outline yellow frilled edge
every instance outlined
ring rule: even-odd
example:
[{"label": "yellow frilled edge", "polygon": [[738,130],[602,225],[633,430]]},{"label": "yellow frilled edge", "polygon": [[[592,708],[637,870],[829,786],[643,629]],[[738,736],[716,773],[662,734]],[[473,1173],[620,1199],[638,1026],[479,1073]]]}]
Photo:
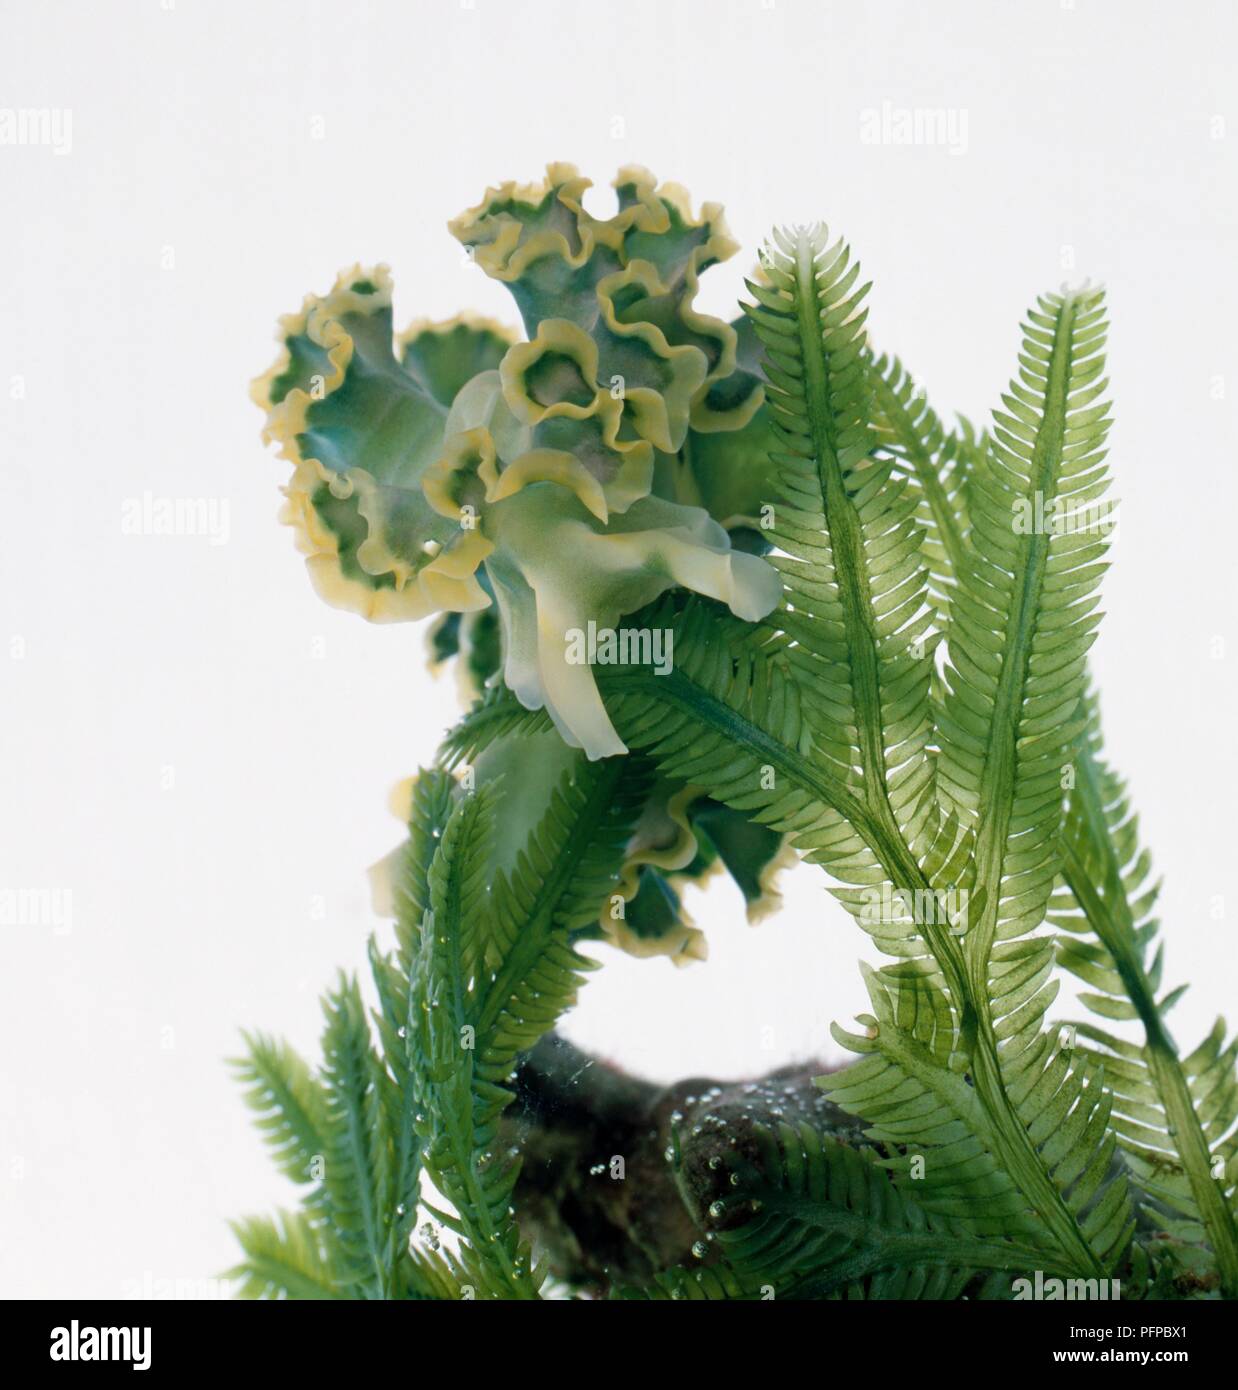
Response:
[{"label": "yellow frilled edge", "polygon": [[[699,788],[683,788],[665,801],[654,799],[645,810],[628,843],[614,895],[630,902],[638,891],[641,866],[647,865],[666,871],[682,870],[696,856],[697,842],[686,813],[690,804],[702,794]],[[612,920],[608,907],[598,917],[605,940],[637,959],[666,955],[679,967],[708,957],[707,941],[682,908],[678,929],[656,939],[639,938],[622,919]],[[406,844],[404,840],[367,869],[372,909],[377,916],[394,919],[397,910],[395,887]],[[417,778],[413,775],[396,783],[389,793],[388,806],[393,815],[407,828]],[[696,877],[677,872],[676,883],[703,884],[722,868],[716,862]]]},{"label": "yellow frilled edge", "polygon": [[[367,471],[352,467],[346,477],[327,468],[318,458],[303,453],[300,440],[307,431],[310,406],[339,390],[354,356],[354,340],[339,320],[348,313],[368,315],[392,305],[393,284],[389,268],[382,264],[368,270],[358,264],[340,274],[327,296],[307,295],[299,313],[280,317],[277,338],[282,348],[273,366],[251,383],[250,396],[266,416],[263,441],[277,444],[280,456],[293,463],[293,472],[278,519],[292,528],[316,591],[326,602],[376,622],[416,620],[445,609],[467,612],[488,606],[491,601],[476,579],[477,568],[493,547],[478,531],[465,532],[416,571],[381,541],[379,485]],[[393,575],[393,587],[374,588],[342,572],[338,539],[317,514],[311,499],[323,484],[340,500],[356,495],[359,514],[369,523],[369,534],[356,553],[359,565],[370,575]],[[278,402],[273,395],[275,384],[293,364],[288,340],[303,336],[326,353],[327,367],[316,395],[294,385]],[[373,292],[363,294],[352,287],[362,281],[373,286]],[[428,328],[424,323],[410,329],[401,342]],[[448,320],[442,330],[458,321]]]},{"label": "yellow frilled edge", "polygon": [[[702,351],[690,345],[671,345],[658,325],[639,320],[628,323],[619,319],[614,300],[620,292],[636,285],[650,299],[671,293],[650,262],[635,260],[624,269],[601,279],[596,287],[603,320],[610,332],[619,338],[631,338],[645,345],[657,358],[666,363],[670,379],[661,390],[643,386],[627,387],[626,398],[634,428],[658,450],[671,454],[679,449],[693,419],[693,408],[714,381],[735,370],[736,334],[727,324],[696,312],[687,301],[680,310],[681,321],[700,336],[720,338],[720,357],[712,371]],[[696,293],[694,276],[691,293]]]},{"label": "yellow frilled edge", "polygon": [[[689,805],[702,795],[700,788],[685,787],[664,800],[656,796],[648,803],[628,842],[614,895],[630,903],[639,890],[641,868],[645,865],[665,871],[683,870],[696,856],[698,844],[687,815]],[[678,967],[708,957],[708,942],[681,904],[677,929],[659,937],[640,937],[623,918],[613,918],[607,907],[598,920],[606,940],[628,954],[641,959],[667,955]],[[709,868],[692,882],[704,882],[711,872]],[[688,876],[679,874],[681,882]]]},{"label": "yellow frilled edge", "polygon": [[[703,889],[716,877],[725,877],[728,869],[719,855],[693,875],[684,871],[696,857],[699,846],[689,815],[691,805],[707,791],[687,785],[665,802],[652,801],[628,845],[628,849],[616,892],[630,902],[638,890],[640,870],[644,864],[659,869],[680,898],[678,913],[679,929],[659,938],[642,938],[632,931],[623,920],[613,921],[605,912],[600,923],[608,940],[629,954],[641,958],[666,955],[679,967],[708,957],[708,941],[682,903],[682,890],[688,886]],[[784,837],[776,855],[763,867],[758,876],[758,895],[746,902],[746,920],[754,927],[781,910],[783,899],[777,885],[783,871],[800,862],[788,836]]]},{"label": "yellow frilled edge", "polygon": [[703,932],[696,925],[688,912],[680,905],[676,929],[658,937],[643,938],[633,931],[623,920],[611,921],[608,917],[602,923],[606,941],[630,956],[643,960],[665,955],[676,966],[680,968],[708,958],[708,944]]},{"label": "yellow frilled edge", "polygon": [[444,320],[434,320],[424,317],[413,320],[405,330],[395,335],[396,357],[402,356],[404,350],[425,336],[446,336],[454,329],[462,327],[479,334],[490,334],[511,346],[520,340],[520,335],[512,326],[473,311],[464,310]]},{"label": "yellow frilled edge", "polygon": [[[542,321],[533,340],[513,345],[498,368],[505,402],[518,421],[531,428],[559,419],[590,423],[596,431],[600,455],[610,464],[602,478],[588,468],[573,452],[549,448],[533,448],[509,464],[489,501],[507,498],[531,482],[553,481],[569,488],[598,520],[606,525],[611,511],[621,513],[650,492],[654,473],[654,452],[648,440],[620,440],[619,433],[624,416],[624,401],[597,383],[599,352],[595,341],[578,326],[562,318]],[[536,398],[532,377],[539,366],[557,363],[560,376],[573,371],[578,375],[578,400],[563,399],[546,404]],[[698,361],[701,355],[688,349]]]},{"label": "yellow frilled edge", "polygon": [[[612,184],[629,203],[609,219],[594,218],[583,206],[583,195],[593,184],[570,162],[552,162],[541,182],[523,185],[511,180],[488,189],[480,202],[447,223],[451,233],[472,252],[474,261],[491,277],[507,284],[517,281],[538,261],[555,256],[570,270],[580,270],[602,246],[617,256],[624,269],[600,282],[597,289],[607,327],[619,336],[637,336],[667,361],[684,349],[670,345],[656,324],[619,322],[614,307],[614,292],[635,282],[653,296],[671,293],[651,261],[629,256],[624,242],[631,233],[658,235],[671,231],[671,210],[685,229],[707,229],[709,234],[692,252],[684,271],[685,292],[677,316],[689,331],[717,342],[717,358],[689,393],[687,415],[693,429],[704,432],[739,429],[749,422],[764,401],[764,388],[756,384],[750,395],[729,410],[714,409],[706,400],[710,387],[736,370],[736,331],[726,322],[696,310],[693,304],[703,268],[729,259],[741,248],[729,231],[721,203],[703,202],[699,216],[693,214],[689,192],[677,182],[659,182],[649,169],[635,164],[622,167]],[[633,407],[655,447],[671,453],[680,446],[659,441],[676,439],[675,420],[662,421],[663,408],[641,398]],[[516,205],[529,214],[541,213],[545,224],[526,237],[527,224],[507,209]]]},{"label": "yellow frilled edge", "polygon": [[[713,878],[726,873],[722,859],[716,858],[695,875],[684,872],[697,856],[698,843],[689,814],[692,804],[706,793],[700,788],[686,785],[667,797],[654,793],[628,841],[614,895],[630,903],[639,891],[641,868],[648,866],[662,872],[679,895],[686,886],[705,887]],[[613,918],[607,904],[598,919],[604,939],[630,956],[643,959],[665,956],[679,967],[708,959],[708,941],[680,900],[676,928],[659,937],[640,937],[623,918]],[[759,873],[759,895],[747,903],[747,921],[755,926],[779,910],[783,900],[776,884],[783,871],[800,861],[787,836],[777,853]],[[395,884],[405,846],[404,841],[368,869],[372,906],[376,915],[392,919],[396,914]],[[406,777],[392,787],[388,800],[389,810],[406,827],[410,818],[416,777]]]},{"label": "yellow frilled edge", "polygon": [[757,925],[781,910],[783,899],[777,885],[782,873],[799,862],[799,857],[792,845],[789,837],[784,837],[782,844],[776,855],[764,867],[758,876],[759,895],[747,903],[746,916],[750,925]]}]

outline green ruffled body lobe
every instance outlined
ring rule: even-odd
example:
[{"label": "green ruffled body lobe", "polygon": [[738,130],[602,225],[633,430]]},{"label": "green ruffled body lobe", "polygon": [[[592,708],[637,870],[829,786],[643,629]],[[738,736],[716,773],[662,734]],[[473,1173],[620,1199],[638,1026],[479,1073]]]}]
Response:
[{"label": "green ruffled body lobe", "polygon": [[[579,937],[605,941],[637,957],[664,955],[680,966],[707,956],[707,941],[682,904],[684,886],[701,885],[716,872],[725,871],[741,891],[750,921],[757,922],[779,904],[776,876],[793,858],[784,836],[709,798],[698,788],[654,775],[648,762],[636,755],[622,760],[621,795],[637,794],[640,810],[624,847],[617,874],[596,921],[577,924]],[[500,798],[492,836],[487,841],[484,880],[491,885],[512,881],[527,847],[530,828],[542,824],[574,786],[588,779],[585,753],[566,744],[556,731],[550,729],[492,741],[472,759],[453,796],[485,790]],[[407,840],[370,869],[373,904],[379,915],[394,916],[408,844]],[[391,808],[403,822],[409,822],[416,781],[408,778],[393,790]]]},{"label": "green ruffled body lobe", "polygon": [[[741,527],[766,533],[772,528],[773,506],[778,501],[770,474],[769,455],[778,448],[764,396],[764,377],[760,362],[761,347],[749,319],[743,316],[731,325],[737,336],[736,370],[712,384],[705,398],[715,418],[735,422],[723,429],[691,429],[682,454],[682,472],[692,501],[702,506],[730,531]],[[755,393],[759,400],[758,408],[750,413],[746,406]],[[736,412],[743,418],[736,423]]]},{"label": "green ruffled body lobe", "polygon": [[511,344],[510,334],[498,325],[476,316],[464,315],[441,326],[427,321],[413,325],[399,340],[400,365],[436,401],[447,411],[463,387],[479,373],[496,370]]},{"label": "green ruffled body lobe", "polygon": [[626,751],[607,716],[588,663],[571,658],[577,632],[616,628],[623,618],[676,585],[718,599],[743,618],[760,619],[777,606],[782,588],[774,570],[756,555],[735,551],[722,523],[751,525],[762,500],[746,460],[763,428],[761,380],[741,359],[737,328],[694,309],[700,273],[735,250],[716,205],[694,218],[684,192],[636,168],[620,172],[616,215],[595,219],[580,201],[588,184],[568,165],[551,165],[545,184],[527,190],[505,184],[451,225],[478,265],[512,291],[529,337],[518,343],[495,325],[473,319],[418,325],[397,341],[392,332],[391,281],[385,270],[350,272],[283,325],[284,356],[254,390],[268,415],[268,432],[295,466],[284,516],[295,527],[316,583],[326,599],[378,620],[418,618],[437,611],[472,612],[497,604],[504,679],[528,708],[546,708],[565,741],[594,759]]},{"label": "green ruffled body lobe", "polygon": [[309,296],[301,313],[282,320],[284,354],[268,374],[255,383],[254,396],[267,412],[266,438],[277,442],[294,466],[282,518],[294,527],[318,591],[330,602],[378,621],[419,618],[444,608],[467,612],[490,602],[474,576],[486,544],[434,510],[421,485],[426,471],[443,453],[449,411],[394,355],[390,277],[381,269],[368,274],[357,268],[341,275],[326,297]]}]

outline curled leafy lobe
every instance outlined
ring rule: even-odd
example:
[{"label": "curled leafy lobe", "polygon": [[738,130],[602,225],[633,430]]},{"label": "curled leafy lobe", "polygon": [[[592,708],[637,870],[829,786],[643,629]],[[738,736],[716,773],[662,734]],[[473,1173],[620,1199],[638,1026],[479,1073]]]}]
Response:
[{"label": "curled leafy lobe", "polygon": [[[600,938],[639,958],[663,954],[679,966],[706,957],[706,939],[681,904],[682,889],[725,869],[743,895],[750,921],[757,922],[778,904],[777,875],[794,858],[782,836],[704,795],[700,788],[669,779],[651,779],[646,761],[631,755],[624,773],[625,796],[630,783],[643,789],[639,813],[623,846],[621,863],[595,920],[580,927],[580,936]],[[512,874],[525,847],[527,826],[539,823],[550,810],[562,781],[584,778],[588,764],[580,751],[569,748],[551,727],[478,744],[469,750],[467,785],[477,788],[503,787],[503,809],[486,844],[485,878]],[[370,869],[374,908],[382,916],[400,917],[400,881],[410,844],[407,840]],[[442,787],[441,772],[401,782],[392,793],[391,806],[415,839],[426,816],[416,810],[425,789]]]},{"label": "curled leafy lobe", "polygon": [[734,328],[697,310],[693,303],[703,271],[737,251],[718,204],[706,204],[695,218],[686,192],[676,184],[658,184],[648,170],[635,166],[621,170],[615,182],[620,210],[612,217],[600,220],[585,209],[582,196],[590,185],[571,164],[551,164],[544,183],[522,187],[510,182],[487,191],[483,201],[454,220],[449,227],[487,274],[509,285],[531,336],[546,319],[568,319],[597,340],[602,379],[621,378],[627,391],[630,417],[639,433],[643,424],[655,446],[671,452],[681,446],[689,421],[697,430],[738,428],[749,419],[762,400],[759,382],[748,376],[741,396],[722,389],[735,369],[737,340]]},{"label": "curled leafy lobe", "polygon": [[391,281],[384,267],[368,273],[358,267],[341,275],[326,297],[309,296],[301,313],[282,320],[284,347],[278,362],[253,387],[253,397],[267,413],[266,435],[294,465],[282,519],[293,526],[317,590],[330,602],[378,621],[420,618],[443,607],[466,612],[489,603],[474,574],[488,546],[479,532],[466,532],[433,509],[421,486],[425,471],[443,452],[447,411],[428,388],[396,359],[392,328]]},{"label": "curled leafy lobe", "polygon": [[781,594],[777,575],[759,555],[734,550],[726,529],[697,501],[723,506],[732,521],[733,499],[693,482],[693,442],[748,428],[762,403],[759,375],[737,365],[737,331],[693,307],[701,272],[736,249],[714,204],[694,217],[684,192],[636,168],[620,172],[618,213],[595,218],[580,202],[588,181],[561,164],[535,189],[504,185],[451,225],[482,267],[511,288],[531,337],[518,343],[490,321],[467,317],[392,334],[390,275],[356,268],[282,324],[283,352],[253,392],[267,415],[267,435],[294,465],[283,516],[294,528],[318,590],[330,601],[375,620],[414,619],[442,611],[470,614],[497,604],[503,677],[529,708],[548,708],[564,739],[596,759],[625,750],[599,699],[590,662],[571,659],[568,645],[590,627],[606,629],[672,587],[689,587],[755,619],[772,610]]}]

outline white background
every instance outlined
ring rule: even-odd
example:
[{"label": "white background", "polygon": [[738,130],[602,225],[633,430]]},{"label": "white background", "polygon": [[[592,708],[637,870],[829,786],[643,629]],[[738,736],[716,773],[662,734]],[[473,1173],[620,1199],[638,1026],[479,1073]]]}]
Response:
[{"label": "white background", "polygon": [[[263,1027],[315,1049],[318,995],[337,967],[358,968],[371,929],[364,869],[398,839],[387,787],[428,758],[455,711],[452,683],[425,675],[420,629],[370,626],[317,600],[275,511],[287,468],[261,447],[247,384],[274,356],[273,320],[355,261],[388,260],[396,276],[398,322],[473,308],[515,321],[504,291],[466,263],[444,223],[501,178],[536,179],[547,159],[572,159],[602,187],[631,160],[725,205],[744,252],[706,278],[705,307],[728,313],[769,223],[825,218],[847,233],[873,279],[872,330],[919,374],[939,408],[984,417],[1013,370],[1020,314],[1037,291],[1088,276],[1110,287],[1114,466],[1125,505],[1096,658],[1113,756],[1130,777],[1165,884],[1167,981],[1192,980],[1175,1029],[1191,1045],[1234,993],[1233,790],[1238,772],[1234,612],[1238,24],[1227,2],[822,3],[799,0],[631,0],[607,4],[434,0],[411,3],[9,3],[3,5],[0,108],[71,108],[72,150],[0,145],[0,887],[70,891],[72,923],[0,927],[0,1294],[120,1296],[131,1282],[216,1275],[235,1258],[226,1218],[288,1200],[224,1068],[242,1027]],[[723,884],[692,904],[711,941],[712,961],[687,969],[608,956],[568,1026],[571,1036],[655,1077],[754,1072],[831,1047],[826,1025],[863,1007],[856,963],[865,941],[802,869],[780,918],[751,930]],[[124,502],[147,494],[228,504],[226,541],[123,533]],[[886,103],[966,116],[966,148],[863,143],[863,114]]]}]

